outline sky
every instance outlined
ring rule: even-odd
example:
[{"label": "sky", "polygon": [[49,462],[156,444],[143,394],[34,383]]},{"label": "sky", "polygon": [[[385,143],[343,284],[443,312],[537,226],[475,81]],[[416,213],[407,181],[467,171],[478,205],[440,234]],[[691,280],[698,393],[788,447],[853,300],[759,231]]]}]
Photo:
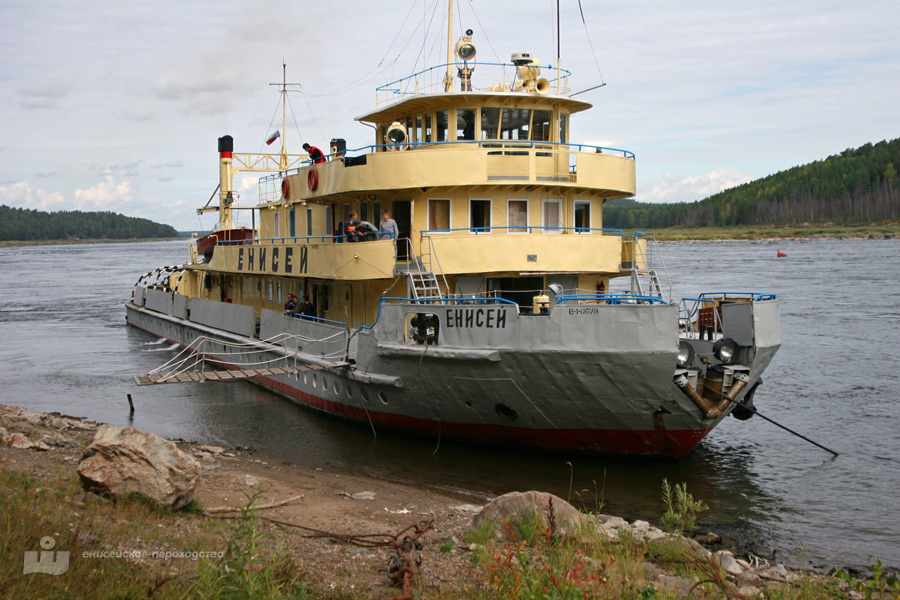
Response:
[{"label": "sky", "polygon": [[[446,2],[433,0],[214,0],[84,0],[0,0],[0,204],[40,210],[111,211],[173,225],[180,230],[211,229],[215,214],[198,217],[194,209],[206,203],[218,184],[217,137],[233,135],[236,153],[278,150],[263,143],[281,124],[278,88],[285,62],[291,89],[286,137],[289,152],[300,153],[303,141],[327,150],[331,138],[345,138],[350,149],[375,143],[373,129],[353,120],[374,108],[376,87],[446,60]],[[645,202],[691,202],[739,184],[869,143],[900,137],[900,6],[897,0],[628,1],[580,0],[560,0],[561,60],[574,92],[607,84],[577,96],[594,107],[572,118],[570,141],[631,150],[636,156],[637,200]],[[530,51],[543,64],[556,64],[556,0],[456,0],[454,10],[454,37],[471,27],[481,62],[509,62],[512,52]],[[256,204],[258,173],[240,173],[234,181],[244,207]]]}]

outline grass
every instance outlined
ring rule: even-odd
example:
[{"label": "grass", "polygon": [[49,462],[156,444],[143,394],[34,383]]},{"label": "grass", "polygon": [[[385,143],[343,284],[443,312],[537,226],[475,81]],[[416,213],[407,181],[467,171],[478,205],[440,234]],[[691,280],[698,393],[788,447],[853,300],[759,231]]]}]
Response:
[{"label": "grass", "polygon": [[[172,514],[136,497],[115,502],[86,498],[72,472],[44,468],[37,477],[9,469],[0,472],[0,598],[194,599],[327,600],[355,597],[313,585],[299,570],[285,544],[287,532],[263,526],[254,509],[263,492],[249,493],[239,518],[227,520],[212,519],[201,514],[200,505]],[[684,578],[695,600],[726,598],[727,577],[716,564],[698,557],[680,538],[662,538],[649,543],[625,531],[612,540],[589,524],[567,537],[553,537],[542,518],[532,513],[509,523],[483,523],[468,534],[464,545],[446,544],[441,550],[471,561],[479,576],[459,583],[461,588],[432,589],[433,579],[416,581],[417,600],[565,600],[584,599],[665,600],[684,597],[686,593],[662,586],[648,571],[655,569]],[[864,599],[900,599],[900,579],[873,559],[869,576],[861,579],[844,573],[804,577],[766,589],[765,598],[787,600],[845,599],[852,590]],[[42,573],[23,574],[24,551],[40,550],[39,541],[52,536],[56,551],[70,552],[69,569],[59,577]],[[365,598],[394,598],[399,589],[387,586],[367,592]],[[179,558],[153,559],[152,552],[179,554]],[[129,558],[95,556],[101,552],[129,554]],[[737,599],[734,586],[727,592]],[[673,508],[677,508],[677,495],[673,495]]]}]

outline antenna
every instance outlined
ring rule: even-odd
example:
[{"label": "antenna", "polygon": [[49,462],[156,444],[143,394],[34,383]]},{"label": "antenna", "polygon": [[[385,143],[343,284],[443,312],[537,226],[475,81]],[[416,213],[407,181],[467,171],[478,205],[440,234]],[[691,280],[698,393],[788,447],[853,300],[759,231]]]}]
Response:
[{"label": "antenna", "polygon": [[281,134],[282,144],[279,166],[282,171],[286,170],[288,165],[286,149],[286,136],[287,132],[286,127],[286,101],[287,85],[300,86],[300,83],[286,83],[286,64],[283,57],[283,81],[280,83],[271,83],[268,85],[277,86],[281,86],[281,91],[282,113],[283,113]]}]

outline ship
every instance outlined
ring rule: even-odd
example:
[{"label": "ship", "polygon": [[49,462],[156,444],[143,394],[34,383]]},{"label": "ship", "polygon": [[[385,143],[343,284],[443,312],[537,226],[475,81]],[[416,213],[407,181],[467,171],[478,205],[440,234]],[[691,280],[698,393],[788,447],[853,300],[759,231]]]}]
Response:
[{"label": "ship", "polygon": [[[752,398],[782,341],[777,297],[767,292],[698,292],[693,298],[671,299],[671,283],[657,243],[646,235],[603,227],[603,204],[636,195],[635,155],[627,150],[590,145],[574,140],[575,121],[593,106],[570,89],[570,73],[557,65],[543,65],[527,51],[511,52],[509,63],[478,62],[472,29],[454,41],[451,2],[445,62],[377,88],[375,107],[355,120],[375,130],[372,145],[351,150],[336,136],[324,155],[288,154],[283,136],[280,154],[238,154],[231,135],[218,138],[219,178],[218,205],[199,208],[219,212],[215,230],[189,246],[186,263],[142,274],[126,304],[126,323],[183,347],[177,358],[136,380],[139,384],[249,380],[303,406],[372,426],[473,443],[558,451],[679,458],[688,454],[729,414],[744,420],[755,414]],[[239,209],[232,179],[241,171],[261,171],[257,205]],[[249,209],[254,226],[237,225],[236,211]],[[306,310],[294,309],[294,298],[305,299]],[[283,76],[282,97],[290,85]]]}]

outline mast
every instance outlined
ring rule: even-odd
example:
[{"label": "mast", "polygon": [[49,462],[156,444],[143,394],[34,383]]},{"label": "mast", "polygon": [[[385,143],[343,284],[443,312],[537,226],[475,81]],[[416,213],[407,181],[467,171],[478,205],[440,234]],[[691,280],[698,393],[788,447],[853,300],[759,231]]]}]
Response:
[{"label": "mast", "polygon": [[447,57],[446,61],[447,65],[447,69],[444,81],[444,91],[448,92],[452,91],[453,82],[451,66],[452,58],[452,30],[453,8],[453,0],[448,0],[448,5],[449,9],[448,18],[447,51]]}]

